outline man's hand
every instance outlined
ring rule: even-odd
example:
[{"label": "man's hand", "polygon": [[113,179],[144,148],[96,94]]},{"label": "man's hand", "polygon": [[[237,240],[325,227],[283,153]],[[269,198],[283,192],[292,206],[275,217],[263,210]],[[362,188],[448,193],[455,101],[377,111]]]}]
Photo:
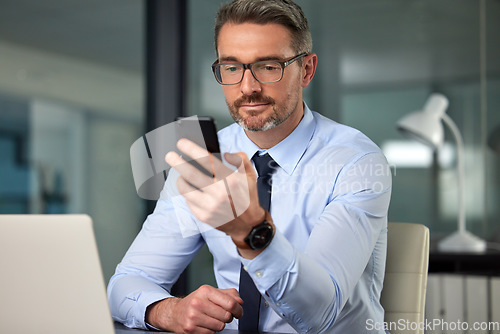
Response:
[{"label": "man's hand", "polygon": [[226,323],[230,323],[234,317],[239,319],[243,314],[243,310],[241,305],[243,302],[236,289],[219,289],[205,285],[183,298],[168,298],[155,303],[149,306],[146,312],[146,322],[152,326],[162,330],[172,331],[176,333],[213,333],[223,330]]},{"label": "man's hand", "polygon": [[178,190],[184,197],[189,208],[198,219],[228,234],[239,248],[245,248],[244,238],[248,235],[252,227],[264,220],[265,212],[259,203],[256,181],[257,177],[251,162],[244,153],[231,154],[225,153],[226,161],[237,168],[237,173],[226,166],[218,159],[212,156],[204,149],[186,139],[180,139],[177,145],[181,152],[191,157],[214,176],[208,176],[186,161],[175,152],[169,152],[166,156],[165,161],[180,173],[177,183]]}]

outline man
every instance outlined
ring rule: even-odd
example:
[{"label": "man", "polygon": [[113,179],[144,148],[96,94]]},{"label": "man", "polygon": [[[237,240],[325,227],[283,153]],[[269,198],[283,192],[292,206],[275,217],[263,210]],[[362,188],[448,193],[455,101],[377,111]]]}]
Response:
[{"label": "man", "polygon": [[[219,9],[215,30],[216,60],[213,69],[217,80],[221,83],[229,110],[236,123],[218,132],[225,161],[239,170],[233,173],[216,159],[204,167],[231,174],[223,180],[209,177],[186,164],[181,156],[170,151],[165,160],[173,167],[154,213],[149,217],[109,283],[108,293],[114,318],[130,327],[155,328],[182,333],[213,333],[226,327],[235,329],[254,313],[258,320],[252,320],[260,331],[288,333],[366,333],[366,320],[383,323],[384,312],[379,300],[384,276],[386,251],[387,215],[391,189],[391,176],[385,159],[376,145],[358,131],[331,121],[310,110],[302,100],[302,90],[312,81],[317,65],[317,56],[312,51],[312,42],[307,22],[301,9],[290,0],[237,0]],[[182,271],[205,242],[214,257],[214,268],[218,287],[203,286],[184,298],[172,297],[168,292]],[[265,156],[273,170],[262,186],[257,184],[257,160]],[[250,284],[239,284],[248,274],[258,291],[257,307],[249,308],[250,300],[242,294]],[[187,139],[178,141],[180,151],[192,157],[207,153]],[[187,217],[199,230],[198,234],[183,238],[179,217]],[[234,215],[228,217],[223,211],[229,204]],[[265,204],[266,193],[272,192],[271,199]]]}]

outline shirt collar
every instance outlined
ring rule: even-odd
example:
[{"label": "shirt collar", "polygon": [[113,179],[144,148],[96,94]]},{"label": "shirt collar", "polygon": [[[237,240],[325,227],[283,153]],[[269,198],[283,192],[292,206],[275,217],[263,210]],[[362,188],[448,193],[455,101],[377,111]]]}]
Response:
[{"label": "shirt collar", "polygon": [[[298,125],[290,135],[273,147],[266,151],[287,174],[291,174],[294,170],[309,144],[315,129],[315,121],[312,112],[304,102],[304,116]],[[262,152],[262,150],[245,135],[242,144],[242,151],[251,159],[256,152]]]}]

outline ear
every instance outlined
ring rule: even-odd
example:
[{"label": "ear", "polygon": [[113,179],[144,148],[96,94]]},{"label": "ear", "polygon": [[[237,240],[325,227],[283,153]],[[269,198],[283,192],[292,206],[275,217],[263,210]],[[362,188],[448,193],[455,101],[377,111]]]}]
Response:
[{"label": "ear", "polygon": [[317,60],[317,55],[314,53],[310,53],[310,54],[305,57],[304,56],[302,67],[303,71],[302,82],[302,87],[304,88],[308,86],[314,76],[316,70],[317,64],[318,58]]}]

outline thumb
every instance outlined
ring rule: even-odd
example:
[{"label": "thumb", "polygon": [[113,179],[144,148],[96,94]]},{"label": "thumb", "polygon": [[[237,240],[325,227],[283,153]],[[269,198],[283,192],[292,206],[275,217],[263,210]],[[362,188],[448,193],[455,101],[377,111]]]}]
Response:
[{"label": "thumb", "polygon": [[236,167],[238,167],[242,164],[243,160],[244,157],[248,159],[245,153],[241,152],[237,153],[225,153],[224,156],[225,160],[232,165]]},{"label": "thumb", "polygon": [[247,174],[247,176],[256,176],[253,167],[252,162],[249,160],[247,155],[243,152],[240,152],[236,153],[225,153],[224,157],[225,157],[226,161],[232,165],[238,168],[238,171],[243,173],[243,172]]}]

